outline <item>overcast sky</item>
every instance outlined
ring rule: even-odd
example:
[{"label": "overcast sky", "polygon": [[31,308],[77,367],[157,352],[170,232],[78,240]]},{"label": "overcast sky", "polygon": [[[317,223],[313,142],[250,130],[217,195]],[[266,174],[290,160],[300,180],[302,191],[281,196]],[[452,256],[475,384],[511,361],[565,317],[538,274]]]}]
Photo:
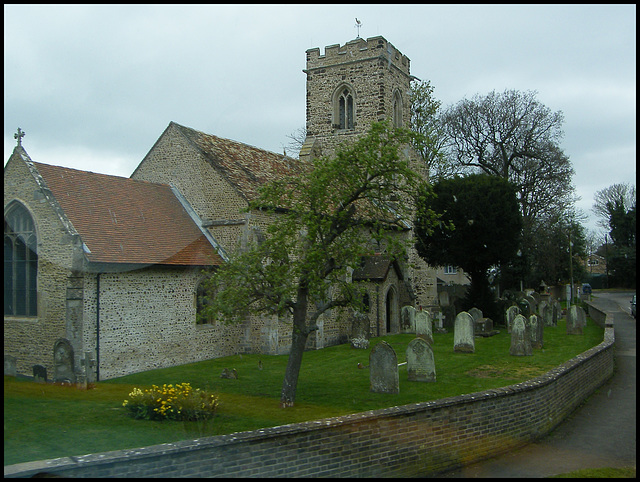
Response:
[{"label": "overcast sky", "polygon": [[6,163],[16,143],[14,135],[18,127],[27,133],[22,142],[33,161],[128,177],[171,121],[211,134],[281,153],[289,140],[286,136],[305,125],[305,69],[307,49],[345,43],[356,38],[355,17],[361,21],[360,37],[383,36],[411,60],[411,74],[422,80],[430,80],[443,107],[478,94],[508,89],[538,91],[537,99],[552,110],[565,113],[563,148],[573,163],[576,192],[583,199],[576,205],[591,217],[586,228],[597,229],[591,209],[595,192],[616,183],[636,183],[636,5],[325,5],[287,5],[109,6],[4,5],[4,157]]}]

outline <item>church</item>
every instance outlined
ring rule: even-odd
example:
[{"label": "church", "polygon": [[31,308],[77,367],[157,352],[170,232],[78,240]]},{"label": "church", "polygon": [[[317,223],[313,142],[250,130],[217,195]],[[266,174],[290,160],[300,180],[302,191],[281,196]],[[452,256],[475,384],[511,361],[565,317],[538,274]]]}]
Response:
[{"label": "church", "polygon": [[[291,342],[291,323],[277,317],[253,316],[238,325],[210,322],[198,318],[205,272],[225,263],[233,253],[259,241],[269,221],[265,213],[245,209],[263,184],[283,176],[292,176],[313,168],[313,158],[333,153],[340,143],[361,137],[373,121],[389,119],[397,126],[408,126],[410,113],[410,60],[381,36],[326,47],[323,55],[318,47],[306,51],[306,138],[296,159],[209,134],[171,121],[129,178],[125,178],[49,165],[43,160],[32,160],[22,144],[22,133],[18,129],[17,144],[4,170],[4,339],[5,371],[31,376],[37,368],[53,381],[92,382],[142,371],[241,353],[286,354]],[[353,279],[367,283],[369,306],[368,315],[370,336],[401,332],[400,311],[406,304],[419,309],[437,309],[436,275],[411,249],[404,260],[388,260],[382,252],[363,260],[361,268],[353,273]],[[318,323],[319,329],[309,338],[308,350],[347,342],[353,333],[349,321],[327,312]],[[416,171],[427,177],[418,155],[410,147],[405,151]],[[403,236],[412,236],[410,223]]]}]

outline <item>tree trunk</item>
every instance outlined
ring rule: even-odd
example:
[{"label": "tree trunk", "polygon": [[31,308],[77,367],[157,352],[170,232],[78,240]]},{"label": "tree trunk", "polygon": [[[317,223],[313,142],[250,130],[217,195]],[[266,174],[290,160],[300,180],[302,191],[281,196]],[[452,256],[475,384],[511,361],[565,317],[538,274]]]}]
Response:
[{"label": "tree trunk", "polygon": [[294,328],[292,336],[292,342],[285,373],[281,395],[281,402],[280,406],[283,408],[290,407],[294,405],[298,380],[302,359],[308,336],[308,331],[298,329],[294,323]]},{"label": "tree trunk", "polygon": [[294,309],[293,316],[293,324],[292,341],[283,383],[281,395],[281,408],[292,407],[294,404],[298,380],[302,359],[306,344],[307,339],[310,332],[306,323],[308,300],[308,292],[304,280],[301,280],[297,298],[298,300]]}]

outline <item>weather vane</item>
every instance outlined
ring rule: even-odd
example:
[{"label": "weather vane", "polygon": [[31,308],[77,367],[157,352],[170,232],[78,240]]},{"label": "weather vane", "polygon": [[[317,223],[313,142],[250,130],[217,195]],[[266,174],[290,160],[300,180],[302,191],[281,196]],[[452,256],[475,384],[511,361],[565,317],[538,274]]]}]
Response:
[{"label": "weather vane", "polygon": [[359,29],[358,30],[357,37],[355,38],[360,38],[359,31],[360,33],[360,28],[362,25],[362,24],[356,17],[355,19],[356,23],[355,28]]},{"label": "weather vane", "polygon": [[14,138],[17,139],[18,145],[19,146],[21,146],[22,137],[24,137],[26,133],[19,128],[18,127],[17,133],[14,134]]}]

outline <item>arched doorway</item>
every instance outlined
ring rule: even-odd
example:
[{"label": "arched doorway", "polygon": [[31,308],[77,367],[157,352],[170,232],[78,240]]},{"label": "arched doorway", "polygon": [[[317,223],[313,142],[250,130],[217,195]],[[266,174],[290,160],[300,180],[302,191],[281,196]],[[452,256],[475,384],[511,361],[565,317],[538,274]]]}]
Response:
[{"label": "arched doorway", "polygon": [[390,286],[387,292],[385,299],[385,323],[386,333],[392,333],[397,331],[398,324],[398,320],[397,297],[396,291],[394,286]]}]

